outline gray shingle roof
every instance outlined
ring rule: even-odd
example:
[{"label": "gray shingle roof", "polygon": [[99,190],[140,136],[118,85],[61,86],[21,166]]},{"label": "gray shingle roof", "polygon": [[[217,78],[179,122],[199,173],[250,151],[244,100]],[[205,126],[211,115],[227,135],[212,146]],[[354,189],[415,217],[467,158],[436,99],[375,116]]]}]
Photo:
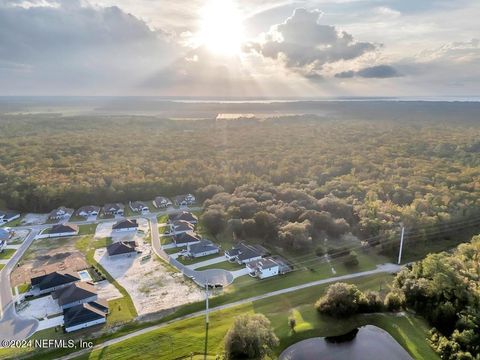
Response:
[{"label": "gray shingle roof", "polygon": [[73,302],[89,298],[93,296],[97,295],[97,291],[93,285],[87,282],[78,281],[56,291],[52,294],[53,298],[58,300],[59,305],[69,304]]},{"label": "gray shingle roof", "polygon": [[134,241],[126,241],[124,242],[117,242],[113,243],[107,247],[107,251],[109,256],[111,256],[129,253],[135,252],[136,242]]},{"label": "gray shingle roof", "polygon": [[64,310],[64,325],[66,328],[105,318],[106,314],[105,312],[90,303],[85,303]]},{"label": "gray shingle roof", "polygon": [[70,271],[60,272],[56,271],[48,274],[32,278],[31,281],[32,286],[38,286],[40,290],[44,290],[50,288],[74,282],[81,280],[80,279],[79,275]]}]

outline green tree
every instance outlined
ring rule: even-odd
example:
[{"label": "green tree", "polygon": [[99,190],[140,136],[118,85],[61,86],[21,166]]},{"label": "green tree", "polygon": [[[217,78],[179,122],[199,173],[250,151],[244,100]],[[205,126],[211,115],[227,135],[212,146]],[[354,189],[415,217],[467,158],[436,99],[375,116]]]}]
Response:
[{"label": "green tree", "polygon": [[280,343],[274,332],[268,319],[263,314],[256,314],[254,315],[243,315],[236,317],[233,325],[227,333],[224,340],[226,358],[230,360],[237,359],[263,359],[266,355],[271,353],[272,349]]}]

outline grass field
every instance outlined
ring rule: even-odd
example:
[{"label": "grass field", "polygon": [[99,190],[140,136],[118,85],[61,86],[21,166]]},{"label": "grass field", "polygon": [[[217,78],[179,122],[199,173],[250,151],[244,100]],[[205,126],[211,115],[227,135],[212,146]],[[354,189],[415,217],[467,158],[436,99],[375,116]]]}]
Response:
[{"label": "grass field", "polygon": [[185,265],[189,265],[198,263],[204,261],[216,258],[222,255],[218,254],[214,254],[202,257],[196,258],[189,258],[179,257],[177,260],[181,263]]},{"label": "grass field", "polygon": [[[269,318],[280,341],[280,346],[274,350],[277,355],[285,348],[291,344],[306,338],[318,336],[337,335],[345,333],[356,327],[371,324],[384,328],[401,344],[406,348],[415,359],[439,359],[429,347],[425,339],[427,335],[427,327],[422,320],[412,315],[380,314],[359,315],[349,319],[341,320],[320,316],[312,305],[325,290],[327,286],[323,285],[317,287],[303,290],[284,296],[279,296],[243,305],[230,309],[210,313],[210,325],[208,354],[212,356],[221,354],[223,347],[223,338],[233,322],[235,316],[247,313],[261,313]],[[118,344],[113,345],[85,356],[80,359],[122,359],[133,358],[142,353],[142,359],[170,359],[186,357],[193,353],[201,354],[204,344],[204,316],[180,321],[157,330],[143,334]],[[351,281],[363,289],[371,289],[378,290],[379,286],[391,280],[391,275],[377,275]],[[288,325],[288,316],[296,316],[297,322],[296,331],[292,333]]]},{"label": "grass field", "polygon": [[84,225],[79,225],[79,231],[78,235],[86,235],[95,234],[97,224],[86,224]]},{"label": "grass field", "polygon": [[240,270],[240,269],[244,268],[244,266],[237,263],[232,263],[228,261],[224,261],[224,262],[219,263],[206,266],[199,268],[195,269],[201,271],[201,270],[216,269],[222,269],[230,271]]},{"label": "grass field", "polygon": [[16,251],[15,249],[5,249],[1,252],[0,253],[0,259],[4,260],[6,259],[10,259]]},{"label": "grass field", "polygon": [[182,248],[174,247],[173,248],[165,249],[164,248],[165,253],[170,254],[168,255],[173,254],[180,252],[181,252]]}]

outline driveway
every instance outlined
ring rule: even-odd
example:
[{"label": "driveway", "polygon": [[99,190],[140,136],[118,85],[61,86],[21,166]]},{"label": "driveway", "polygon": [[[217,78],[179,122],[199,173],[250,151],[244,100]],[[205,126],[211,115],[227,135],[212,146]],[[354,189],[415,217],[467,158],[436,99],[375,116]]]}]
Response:
[{"label": "driveway", "polygon": [[54,315],[62,313],[62,310],[58,304],[51,295],[46,296],[42,297],[29,301],[25,302],[21,305],[25,307],[17,313],[22,316],[28,318],[42,319],[48,316]]},{"label": "driveway", "polygon": [[242,276],[247,275],[249,274],[249,270],[248,268],[244,268],[239,270],[233,271],[231,273],[234,278],[235,279]]},{"label": "driveway", "polygon": [[227,261],[227,260],[224,256],[220,256],[218,257],[200,262],[186,266],[190,269],[195,269],[211,265]]},{"label": "driveway", "polygon": [[61,315],[56,317],[39,321],[39,325],[37,329],[37,331],[44,330],[44,329],[53,328],[57,326],[63,326],[64,320],[64,319],[63,315]]}]

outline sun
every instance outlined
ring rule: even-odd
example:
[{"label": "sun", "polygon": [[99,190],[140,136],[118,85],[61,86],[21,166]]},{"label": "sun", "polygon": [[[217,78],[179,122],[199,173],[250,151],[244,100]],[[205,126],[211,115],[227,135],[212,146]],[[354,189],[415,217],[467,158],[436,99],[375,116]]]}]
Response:
[{"label": "sun", "polygon": [[235,55],[240,53],[242,44],[244,40],[242,18],[237,6],[233,0],[210,0],[202,10],[201,15],[201,19],[200,30],[198,36],[198,42],[202,45],[206,46],[211,52],[222,55]]}]

